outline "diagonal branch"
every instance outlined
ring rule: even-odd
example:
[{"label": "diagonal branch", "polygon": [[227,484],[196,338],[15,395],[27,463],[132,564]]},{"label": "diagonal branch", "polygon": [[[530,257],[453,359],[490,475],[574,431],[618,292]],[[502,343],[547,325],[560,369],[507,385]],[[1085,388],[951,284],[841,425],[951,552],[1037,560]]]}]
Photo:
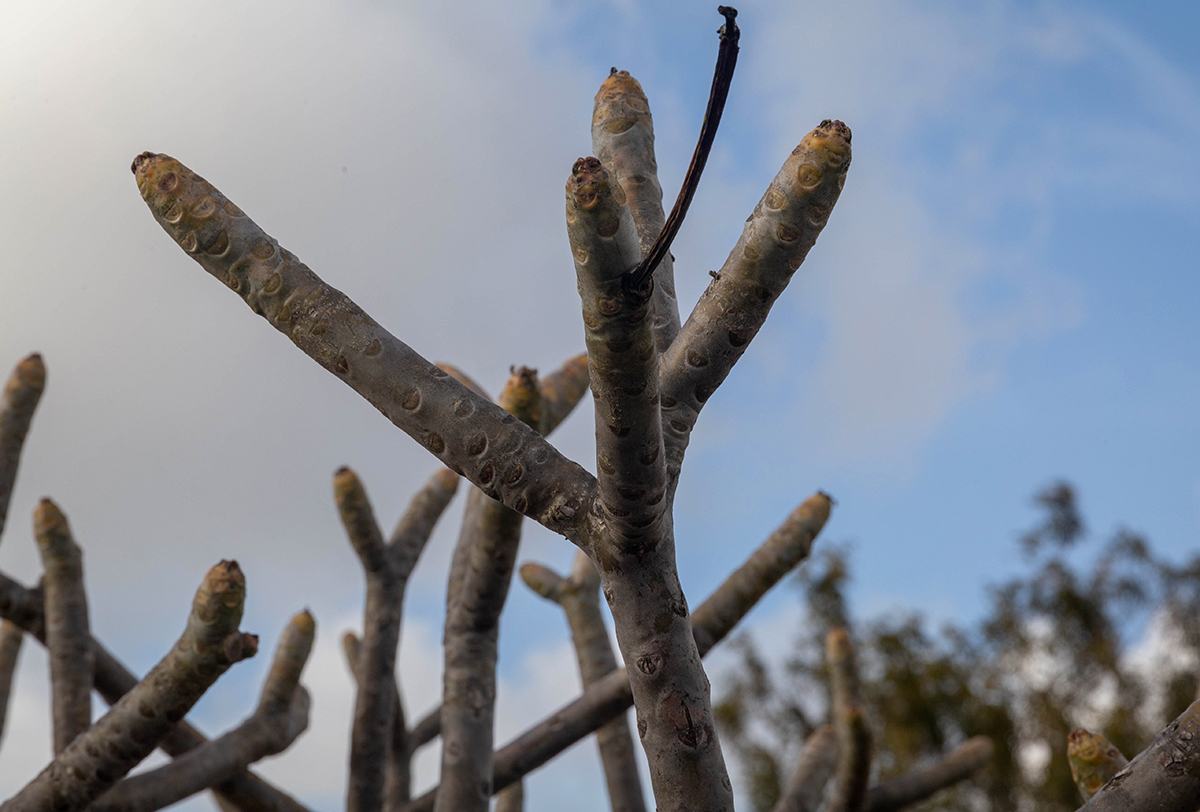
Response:
[{"label": "diagonal branch", "polygon": [[851,159],[851,130],[839,121],[824,121],[803,139],[784,164],[747,221],[741,237],[661,360],[660,383],[668,474],[674,485],[696,420],[705,403],[725,379],[765,321],[772,306],[817,239],[841,191]]},{"label": "diagonal branch", "polygon": [[0,620],[0,743],[2,740],[14,675],[24,632],[20,627],[8,620]]},{"label": "diagonal branch", "polygon": [[167,656],[135,687],[90,728],[74,740],[53,762],[11,799],[0,807],[3,812],[42,812],[51,808],[58,812],[76,812],[83,809],[145,758],[229,666],[256,653],[257,637],[237,631],[245,598],[245,580],[236,562],[223,561],[210,570],[197,593],[185,632]]},{"label": "diagonal branch", "polygon": [[232,731],[159,768],[124,779],[90,806],[90,812],[152,812],[178,802],[226,780],[255,761],[285,751],[307,727],[310,702],[308,692],[297,683],[311,650],[316,625],[310,613],[305,611],[293,616],[281,637],[255,712]]},{"label": "diagonal branch", "polygon": [[[289,795],[248,771],[243,772],[213,789],[223,808],[230,806],[243,812],[310,812]],[[42,588],[27,589],[0,572],[0,618],[13,623],[45,645],[45,628]],[[123,665],[99,642],[93,637],[90,642],[95,664],[94,688],[112,706],[139,684],[138,678]],[[180,721],[158,746],[170,756],[177,757],[209,741],[186,721]]]},{"label": "diagonal branch", "polygon": [[140,190],[156,220],[179,245],[208,272],[235,291],[248,305],[322,366],[349,385],[450,468],[511,508],[576,542],[590,514],[595,481],[585,470],[565,457],[537,433],[459,383],[388,332],[344,294],[330,286],[262,230],[216,188],[171,157],[146,152],[134,159],[133,168]]},{"label": "diagonal branch", "polygon": [[[745,564],[725,579],[716,592],[693,613],[691,620],[699,653],[703,655],[727,636],[750,608],[794,566],[807,556],[814,539],[823,527],[829,515],[832,500],[819,492],[800,505],[751,557]],[[625,669],[618,669],[586,690],[584,694],[528,730],[495,753],[493,791],[499,791],[542,765],[607,722],[628,710],[634,703]],[[432,809],[437,787],[405,806],[405,812],[427,812]],[[776,562],[793,562],[786,567]]]},{"label": "diagonal branch", "polygon": [[11,495],[16,479],[21,451],[30,426],[33,414],[44,389],[46,372],[41,356],[35,353],[19,362],[5,385],[0,398],[0,533],[4,527]]},{"label": "diagonal branch", "polygon": [[991,739],[985,736],[976,736],[968,740],[933,763],[881,781],[868,789],[864,806],[865,812],[894,812],[928,798],[937,792],[966,779],[983,768],[990,762],[994,749]]},{"label": "diagonal branch", "polygon": [[836,767],[838,752],[837,736],[832,726],[827,724],[818,728],[806,740],[787,785],[771,812],[816,812],[823,799],[825,788]]}]

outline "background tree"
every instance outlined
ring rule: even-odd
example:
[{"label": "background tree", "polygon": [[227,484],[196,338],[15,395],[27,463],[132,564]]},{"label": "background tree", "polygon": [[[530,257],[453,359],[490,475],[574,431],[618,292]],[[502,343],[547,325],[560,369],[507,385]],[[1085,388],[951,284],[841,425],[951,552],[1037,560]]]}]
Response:
[{"label": "background tree", "polygon": [[1200,586],[1200,556],[1178,566],[1155,553],[1148,541],[1124,528],[1102,542],[1089,535],[1071,485],[1061,481],[1040,491],[1035,500],[1045,518],[1019,540],[1028,573],[989,588],[991,612],[973,624],[947,623],[936,630],[918,613],[855,619],[844,596],[850,579],[848,547],[826,547],[796,580],[804,598],[805,624],[781,670],[766,662],[751,636],[738,639],[742,669],[732,674],[716,713],[736,753],[756,810],[770,810],[778,800],[789,768],[802,744],[826,718],[828,687],[823,650],[824,632],[834,627],[854,628],[863,662],[864,692],[877,743],[876,766],[881,778],[907,771],[976,735],[989,737],[995,754],[978,782],[944,792],[919,808],[951,810],[961,808],[1075,810],[1082,804],[1067,762],[1067,735],[1078,726],[1102,733],[1127,755],[1138,753],[1196,698],[1200,657],[1197,591]]}]

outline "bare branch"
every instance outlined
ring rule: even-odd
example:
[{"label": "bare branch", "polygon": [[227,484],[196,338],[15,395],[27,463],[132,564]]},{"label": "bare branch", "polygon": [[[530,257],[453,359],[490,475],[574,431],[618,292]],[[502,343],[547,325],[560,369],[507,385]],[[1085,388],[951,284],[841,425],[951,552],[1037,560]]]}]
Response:
[{"label": "bare branch", "polygon": [[827,724],[818,728],[806,740],[784,792],[771,812],[816,812],[822,800],[825,788],[836,767],[838,759],[838,740],[833,727]]},{"label": "bare branch", "polygon": [[613,530],[619,546],[632,552],[658,544],[667,507],[665,496],[666,474],[658,399],[657,356],[652,329],[652,312],[647,300],[629,294],[622,286],[623,275],[640,257],[637,233],[623,192],[595,157],[576,161],[566,187],[566,218],[582,305],[591,386],[595,409],[598,492],[605,522]]},{"label": "bare branch", "polygon": [[[619,668],[586,690],[584,694],[528,730],[496,752],[494,766],[494,791],[498,791],[531,772],[632,706],[632,695],[626,670]],[[723,603],[728,599],[720,596],[748,594],[743,582],[754,582],[753,592],[763,596],[786,572],[765,563],[761,566],[743,566],[729,576],[712,597],[698,608],[691,618],[698,648],[701,656],[717,645],[741,618],[709,606],[714,600]],[[819,517],[828,510],[829,497],[819,494],[806,501],[805,505],[826,503],[825,512],[812,507],[816,519],[811,522],[792,522],[795,512],[784,525],[792,527],[795,534],[790,545],[774,543],[775,534],[763,545],[772,547],[781,558],[793,558],[792,545],[797,545],[806,552],[823,523]],[[405,806],[405,812],[427,812],[432,809],[437,787]],[[738,602],[746,612],[752,607]]]},{"label": "bare branch", "polygon": [[13,680],[19,653],[24,634],[23,630],[15,624],[7,620],[0,620],[0,742],[2,740]]},{"label": "bare branch", "polygon": [[[522,516],[476,490],[469,497],[454,561],[457,571],[451,581],[444,638],[441,783],[435,809],[450,812],[486,812],[491,795],[494,728],[495,681],[499,617],[507,596],[519,544]],[[500,406],[526,424],[540,422],[542,405],[535,371],[524,367],[514,369],[499,399]]]},{"label": "bare branch", "polygon": [[61,753],[74,738],[91,726],[91,690],[93,682],[93,658],[91,652],[87,601],[83,583],[82,552],[73,539],[66,518],[53,502],[44,498],[34,511],[34,530],[45,572],[44,591],[46,642],[49,654],[51,675],[54,753]]},{"label": "bare branch", "polygon": [[[519,573],[530,588],[562,607],[568,621],[583,685],[585,689],[619,668],[611,645],[599,602],[600,578],[588,556],[580,550],[576,555],[571,574],[566,578],[561,578],[545,567],[532,563],[523,564]],[[645,807],[644,795],[633,748],[633,742],[626,717],[621,715],[602,726],[596,734],[612,812],[643,812]]]},{"label": "bare branch", "polygon": [[523,782],[516,782],[498,793],[495,808],[495,812],[523,812],[524,808]]},{"label": "bare branch", "polygon": [[826,654],[832,690],[831,713],[839,747],[838,763],[831,795],[825,812],[861,812],[865,802],[871,762],[871,737],[862,708],[861,694],[855,654],[846,629],[836,628],[827,635]]},{"label": "bare branch", "polygon": [[[640,84],[627,72],[613,68],[611,74],[601,85],[596,95],[592,124],[593,151],[609,173],[616,178],[626,196],[636,227],[643,256],[648,253],[663,230],[665,219],[662,203],[662,188],[658,180],[654,146],[653,124],[648,102]],[[673,258],[667,250],[653,272],[652,306],[654,314],[653,326],[657,350],[664,353],[679,330],[680,321],[673,274]]]},{"label": "bare branch", "polygon": [[90,812],[151,812],[182,800],[228,779],[254,762],[286,750],[308,726],[309,693],[297,683],[312,646],[316,626],[311,615],[306,611],[293,617],[282,634],[256,711],[235,729],[162,767],[124,779],[90,806]]},{"label": "bare branch", "polygon": [[48,809],[64,812],[82,810],[149,754],[217,678],[231,665],[256,653],[257,637],[237,631],[245,596],[245,580],[236,562],[223,561],[210,570],[197,593],[187,627],[170,653],[140,682],[87,731],[75,738],[61,754],[19,793],[0,807],[5,812],[41,812]]},{"label": "bare branch", "polygon": [[668,472],[673,482],[677,479],[692,428],[703,405],[721,384],[763,324],[770,309],[815,242],[840,194],[851,159],[851,130],[839,121],[825,121],[806,136],[792,153],[748,219],[742,235],[719,273],[715,276],[661,362],[660,381]]},{"label": "bare branch", "polygon": [[539,389],[542,406],[541,419],[536,427],[543,436],[548,436],[572,411],[589,389],[588,361],[586,353],[582,353],[569,359],[556,371],[539,379]]},{"label": "bare branch", "polygon": [[35,353],[19,362],[5,385],[0,398],[0,533],[4,528],[10,499],[17,475],[21,451],[36,407],[44,389],[46,372],[41,356]]},{"label": "bare branch", "polygon": [[[286,793],[274,787],[249,771],[244,771],[235,777],[213,789],[220,803],[245,812],[311,812]],[[0,572],[0,617],[15,624],[45,645],[42,587],[27,589]],[[138,684],[138,678],[123,665],[93,636],[90,643],[95,665],[94,688],[108,704],[114,705]],[[158,746],[170,756],[177,757],[207,742],[205,737],[185,721],[180,721]]]},{"label": "bare branch", "polygon": [[505,504],[574,541],[590,514],[595,482],[587,472],[566,458],[534,431],[468,389],[385,330],[348,297],[327,284],[268,235],[212,185],[169,156],[143,153],[132,164],[140,190],[157,221],[195,261],[234,291],[309,356],[346,383],[453,470]]},{"label": "bare branch", "polygon": [[864,806],[865,812],[894,812],[925,799],[942,790],[968,778],[983,768],[990,762],[994,749],[991,739],[985,736],[977,736],[970,739],[932,764],[885,780],[869,788]]}]

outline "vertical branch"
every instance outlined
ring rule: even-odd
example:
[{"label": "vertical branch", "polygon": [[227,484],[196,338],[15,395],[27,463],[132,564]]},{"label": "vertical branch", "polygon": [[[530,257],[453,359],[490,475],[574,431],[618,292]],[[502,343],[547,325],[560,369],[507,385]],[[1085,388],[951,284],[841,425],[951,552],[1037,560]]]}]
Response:
[{"label": "vertical branch", "polygon": [[195,597],[185,632],[164,659],[98,721],[71,742],[65,750],[26,787],[0,807],[3,812],[75,812],[86,807],[149,754],[202,695],[233,664],[254,654],[257,648],[257,637],[237,631],[245,599],[245,580],[235,561],[223,561],[210,570]]},{"label": "vertical branch", "polygon": [[54,752],[61,753],[74,738],[91,726],[91,691],[93,680],[93,659],[91,649],[87,601],[83,583],[82,552],[72,537],[66,518],[53,502],[43,498],[34,513],[34,529],[45,572],[45,597],[46,639],[51,672]]},{"label": "vertical branch", "polygon": [[495,808],[495,812],[523,812],[524,808],[524,802],[523,783],[518,781],[498,793]]},{"label": "vertical branch", "polygon": [[[663,228],[666,219],[662,203],[663,191],[658,179],[654,145],[653,123],[647,98],[640,84],[627,72],[613,68],[609,77],[603,81],[595,97],[592,130],[593,152],[611,176],[615,177],[625,194],[636,226],[642,255],[648,254]],[[665,352],[681,326],[673,272],[673,256],[667,251],[653,273],[652,303],[656,345],[659,352]]]},{"label": "vertical branch", "polygon": [[46,372],[41,356],[35,353],[19,362],[5,385],[0,398],[0,533],[4,528],[10,499],[18,469],[20,456],[33,414],[44,389]]},{"label": "vertical branch", "polygon": [[571,412],[587,392],[589,383],[587,353],[582,353],[569,359],[556,371],[539,379],[539,391],[542,407],[541,419],[536,427],[543,436],[548,436]]},{"label": "vertical branch", "polygon": [[860,686],[854,651],[846,629],[836,628],[827,635],[826,652],[832,690],[831,712],[839,746],[839,756],[832,794],[826,812],[860,812],[864,806],[870,774],[871,756],[871,737],[862,706]]},{"label": "vertical branch", "polygon": [[[458,583],[451,583],[444,640],[441,786],[434,809],[449,812],[486,812],[492,792],[495,685],[499,617],[507,595],[519,543],[522,516],[476,490],[470,496],[455,557]],[[499,399],[500,406],[523,422],[534,426],[541,418],[542,405],[535,371],[523,367],[514,371]]]},{"label": "vertical branch", "polygon": [[348,812],[380,812],[383,803],[384,769],[393,717],[395,660],[400,628],[400,597],[397,581],[393,575],[385,544],[364,490],[357,476],[349,468],[342,468],[334,476],[334,491],[338,509],[352,545],[362,564],[366,578],[366,600],[362,649],[357,668],[358,683],[351,740],[350,769],[347,805]]},{"label": "vertical branch", "polygon": [[[541,596],[560,605],[567,617],[581,677],[585,689],[618,668],[599,603],[600,577],[591,561],[583,551],[576,554],[571,574],[563,579],[547,568],[533,563],[525,563],[519,572],[527,585]],[[612,812],[645,812],[645,801],[634,753],[632,739],[626,718],[622,715],[603,725],[596,734]]]},{"label": "vertical branch", "polygon": [[2,742],[4,729],[12,686],[19,653],[24,634],[20,627],[6,619],[0,621],[0,742]]}]

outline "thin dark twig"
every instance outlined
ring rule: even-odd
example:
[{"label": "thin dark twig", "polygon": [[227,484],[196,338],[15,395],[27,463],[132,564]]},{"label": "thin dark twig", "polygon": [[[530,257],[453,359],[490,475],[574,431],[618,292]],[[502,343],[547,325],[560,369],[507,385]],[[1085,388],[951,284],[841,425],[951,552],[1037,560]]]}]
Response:
[{"label": "thin dark twig", "polygon": [[714,140],[729,90],[737,59],[740,33],[735,21],[737,9],[719,5],[718,10],[726,19],[726,23],[719,29],[720,39],[719,53],[708,103],[697,144],[678,197],[658,238],[639,264],[625,275],[625,288],[647,299],[652,289],[651,281],[653,273],[668,251],[682,223],[698,185]]}]

